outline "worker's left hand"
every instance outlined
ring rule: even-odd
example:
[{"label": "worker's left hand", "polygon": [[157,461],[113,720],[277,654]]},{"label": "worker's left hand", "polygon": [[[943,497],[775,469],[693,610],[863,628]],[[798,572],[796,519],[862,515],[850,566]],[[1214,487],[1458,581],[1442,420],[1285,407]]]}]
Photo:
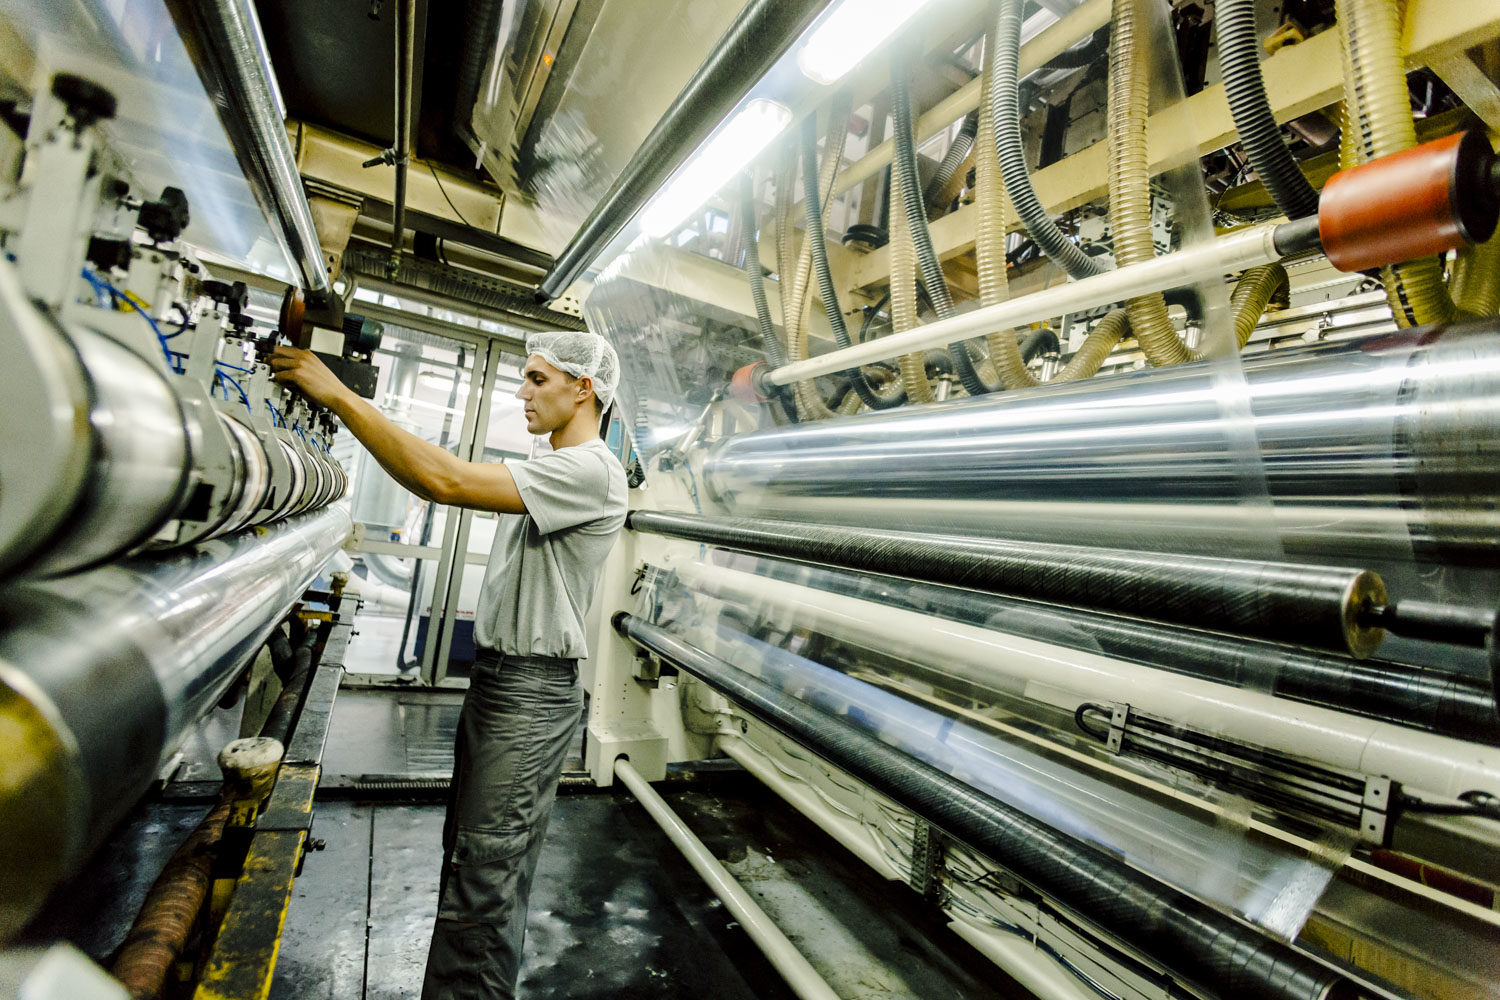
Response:
[{"label": "worker's left hand", "polygon": [[348,392],[346,388],[325,364],[310,351],[284,345],[279,345],[274,348],[270,361],[274,381],[295,387],[314,402],[331,407],[335,400]]}]

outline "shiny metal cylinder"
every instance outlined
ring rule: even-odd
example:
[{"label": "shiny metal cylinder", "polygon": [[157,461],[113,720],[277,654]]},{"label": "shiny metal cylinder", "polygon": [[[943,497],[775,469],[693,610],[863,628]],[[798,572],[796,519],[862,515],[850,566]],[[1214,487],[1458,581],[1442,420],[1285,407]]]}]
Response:
[{"label": "shiny metal cylinder", "polygon": [[74,872],[108,831],[134,804],[190,729],[218,701],[267,635],[347,538],[351,525],[346,509],[335,507],[257,532],[214,540],[169,555],[129,560],[55,580],[27,581],[0,592],[0,728],[6,751],[0,755],[0,942],[25,925],[54,886]]},{"label": "shiny metal cylinder", "polygon": [[252,430],[235,418],[221,413],[222,422],[238,446],[238,453],[243,463],[242,488],[240,496],[224,524],[216,530],[215,535],[231,534],[249,526],[257,512],[268,498],[271,486],[270,468],[264,448]]},{"label": "shiny metal cylinder", "polygon": [[1231,400],[1237,385],[1211,362],[1097,378],[1081,383],[753,433],[726,440],[707,456],[703,470],[707,493],[732,512],[847,524],[992,535],[1016,539],[1234,555],[1264,554],[1268,538],[1292,552],[1387,560],[1421,559],[1491,567],[1500,560],[1500,326],[1487,321],[1244,360],[1244,407]]},{"label": "shiny metal cylinder", "polygon": [[[81,322],[62,323],[27,300],[12,268],[0,262],[0,445],[0,581],[18,575],[55,576],[78,572],[147,548],[177,548],[323,506],[342,494],[347,479],[327,455],[295,446],[283,437],[263,441],[248,424],[187,391],[186,383],[128,345]],[[283,463],[273,463],[267,448],[277,448]]]},{"label": "shiny metal cylinder", "polygon": [[[90,329],[53,327],[61,349],[57,359],[72,370],[56,381],[58,392],[43,405],[77,415],[73,434],[39,441],[29,434],[34,413],[17,412],[7,422],[5,449],[15,449],[22,476],[28,455],[45,466],[57,463],[87,471],[49,496],[0,498],[4,506],[34,502],[51,508],[55,515],[48,530],[12,538],[10,551],[0,551],[0,575],[22,569],[44,575],[67,573],[94,566],[145,544],[184,502],[194,481],[189,444],[188,418],[179,397],[157,367],[111,337]],[[0,374],[8,385],[26,378],[24,371]],[[35,456],[37,447],[68,453]],[[15,476],[0,484],[0,494],[8,493]]]}]

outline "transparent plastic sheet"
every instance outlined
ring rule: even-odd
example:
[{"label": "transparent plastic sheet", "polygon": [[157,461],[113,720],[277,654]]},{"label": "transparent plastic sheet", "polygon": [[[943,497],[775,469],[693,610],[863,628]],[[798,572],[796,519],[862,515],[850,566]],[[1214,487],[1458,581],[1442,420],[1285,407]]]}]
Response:
[{"label": "transparent plastic sheet", "polygon": [[109,149],[120,157],[132,183],[132,197],[155,199],[167,185],[178,187],[188,196],[191,220],[182,240],[193,246],[244,264],[280,280],[292,280],[293,270],[280,251],[265,218],[241,172],[229,142],[164,4],[156,1],[129,4],[87,0],[59,4],[29,0],[0,0],[0,15],[35,54],[33,80],[17,81],[26,88],[47,92],[53,74],[70,71],[101,84],[113,93],[118,103],[115,118],[102,124]]},{"label": "transparent plastic sheet", "polygon": [[[1383,659],[1355,660],[1348,657],[1134,620],[1100,613],[986,594],[899,577],[798,563],[711,548],[704,563],[935,617],[936,623],[958,622],[1230,686],[1267,692],[1279,698],[1344,711],[1450,737],[1500,746],[1500,721],[1490,684],[1452,669],[1438,670]],[[1075,721],[1068,719],[1065,730],[1072,737],[1080,735]]]},{"label": "transparent plastic sheet", "polygon": [[[1223,281],[1207,280],[1190,288],[1200,310],[1198,349],[1208,357],[1206,388],[1217,408],[1215,431],[1221,442],[1214,458],[1232,489],[1224,499],[1236,505],[1237,530],[1224,554],[1275,561],[1283,556],[1282,529],[1277,522],[1255,426],[1251,401],[1230,314],[1228,287]],[[1148,45],[1150,77],[1150,115],[1147,132],[1148,162],[1162,168],[1152,176],[1153,197],[1167,201],[1172,217],[1172,241],[1168,252],[1185,252],[1212,242],[1215,238],[1193,125],[1186,97],[1170,4],[1150,0],[1135,5],[1146,21],[1140,39]]]},{"label": "transparent plastic sheet", "polygon": [[[594,18],[577,53],[563,52],[574,29],[548,49],[563,80],[517,72],[517,56],[511,50],[502,69],[492,63],[481,83],[474,117],[479,140],[500,149],[516,146],[517,186],[534,200],[544,245],[554,251],[566,245],[577,228],[618,177],[643,140],[744,5],[713,0],[660,0],[614,3],[585,0],[574,7],[573,19]],[[543,101],[522,138],[507,141],[519,111]],[[505,4],[505,14],[517,9],[523,21],[547,10],[546,4]],[[533,26],[518,22],[514,37],[524,42]]]},{"label": "transparent plastic sheet", "polygon": [[721,603],[670,576],[659,576],[642,602],[642,614],[657,624],[667,625],[689,642],[780,688],[787,694],[870,731],[883,740],[1058,829],[1119,856],[1134,867],[1254,923],[1279,938],[1294,939],[1351,845],[1331,836],[1311,853],[1253,832],[1246,825],[1249,810],[1229,799],[1209,808],[1185,803],[1089,769],[1080,759],[1059,753],[1041,741],[1028,741],[1023,730],[992,729],[950,717],[800,656],[806,634],[784,618],[766,629],[760,608],[731,601]]}]

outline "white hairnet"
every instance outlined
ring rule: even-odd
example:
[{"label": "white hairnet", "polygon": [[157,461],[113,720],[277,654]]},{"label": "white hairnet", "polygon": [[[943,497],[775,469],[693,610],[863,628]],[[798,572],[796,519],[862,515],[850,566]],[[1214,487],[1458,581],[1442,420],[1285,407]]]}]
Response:
[{"label": "white hairnet", "polygon": [[602,410],[608,408],[615,395],[620,376],[620,362],[615,350],[599,335],[589,332],[555,331],[534,333],[528,336],[526,346],[527,355],[538,354],[549,364],[575,378],[590,377]]}]

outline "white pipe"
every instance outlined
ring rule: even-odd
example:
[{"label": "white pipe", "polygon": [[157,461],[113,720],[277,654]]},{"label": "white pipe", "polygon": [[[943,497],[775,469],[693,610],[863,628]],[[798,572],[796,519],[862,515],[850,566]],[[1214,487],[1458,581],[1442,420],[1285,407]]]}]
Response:
[{"label": "white pipe", "polygon": [[1098,1000],[1097,995],[1032,942],[1006,932],[982,928],[960,919],[950,922],[948,926],[1025,988],[1043,1000]]},{"label": "white pipe", "polygon": [[1280,259],[1272,238],[1277,225],[1264,223],[1202,245],[1052,287],[1019,298],[966,312],[920,327],[854,345],[774,369],[765,376],[771,384],[784,385],[911,353],[936,348],[1006,329],[1111,304],[1139,295],[1185,286]]},{"label": "white pipe", "polygon": [[1143,712],[1187,724],[1199,730],[1365,774],[1389,777],[1413,788],[1450,797],[1472,790],[1500,793],[1500,750],[1274,697],[1255,690],[1235,688],[896,608],[721,567],[711,567],[678,557],[671,566],[686,584],[712,596],[775,609],[781,619],[983,684],[1004,677],[1025,682],[1025,696],[1071,710],[1084,702],[1126,703]]},{"label": "white pipe", "polygon": [[796,994],[805,1000],[839,1000],[837,995],[806,959],[705,846],[629,763],[624,757],[615,761],[614,771],[738,921]]},{"label": "white pipe", "polygon": [[718,749],[742,766],[765,785],[869,866],[889,879],[905,881],[905,873],[899,871],[872,841],[859,834],[865,833],[862,825],[856,835],[853,819],[841,816],[819,797],[811,785],[799,783],[778,770],[771,758],[754,746],[731,736],[722,740]]}]

